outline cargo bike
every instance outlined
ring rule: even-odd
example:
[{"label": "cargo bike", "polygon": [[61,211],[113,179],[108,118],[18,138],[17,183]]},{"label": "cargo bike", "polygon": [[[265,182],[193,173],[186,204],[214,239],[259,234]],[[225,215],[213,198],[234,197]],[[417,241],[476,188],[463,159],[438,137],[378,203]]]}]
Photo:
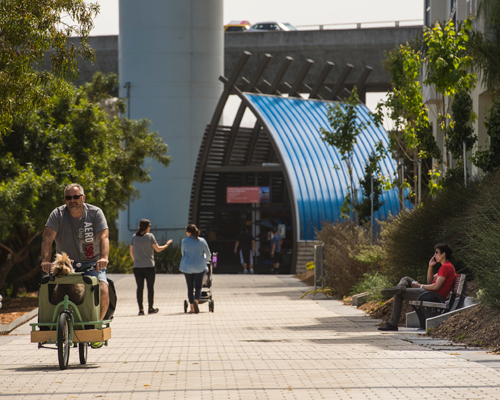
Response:
[{"label": "cargo bike", "polygon": [[[91,343],[102,342],[107,346],[111,335],[111,320],[114,309],[109,308],[104,320],[100,320],[100,283],[97,277],[91,276],[85,276],[83,272],[77,272],[59,278],[49,274],[41,279],[39,294],[39,307],[38,322],[29,324],[32,328],[31,335],[31,343],[38,343],[38,348],[53,348],[46,345],[55,345],[58,353],[59,366],[61,370],[67,369],[69,362],[70,347],[78,347],[80,364],[87,364],[88,347]],[[65,295],[63,300],[53,305],[53,292],[57,284],[66,285],[84,284],[83,302],[76,304]],[[115,296],[113,282],[108,280],[110,284],[110,297]]]}]

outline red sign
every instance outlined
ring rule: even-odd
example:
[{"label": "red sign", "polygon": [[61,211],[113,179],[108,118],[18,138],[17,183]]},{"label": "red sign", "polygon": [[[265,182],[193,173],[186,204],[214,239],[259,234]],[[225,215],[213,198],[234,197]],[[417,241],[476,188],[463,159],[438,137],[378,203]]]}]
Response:
[{"label": "red sign", "polygon": [[260,203],[260,187],[227,187],[227,203]]}]

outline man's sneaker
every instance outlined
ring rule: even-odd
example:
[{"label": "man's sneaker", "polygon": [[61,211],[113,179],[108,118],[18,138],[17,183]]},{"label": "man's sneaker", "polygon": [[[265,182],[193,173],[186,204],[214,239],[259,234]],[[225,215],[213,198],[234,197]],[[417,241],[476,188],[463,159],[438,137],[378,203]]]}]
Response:
[{"label": "man's sneaker", "polygon": [[398,331],[398,327],[393,325],[389,323],[385,324],[387,325],[378,328],[378,330],[385,331]]},{"label": "man's sneaker", "polygon": [[243,273],[245,274],[249,274],[248,273],[247,269],[244,269]]},{"label": "man's sneaker", "polygon": [[157,308],[151,308],[148,310],[148,314],[152,314],[160,312],[159,311],[159,309]]},{"label": "man's sneaker", "polygon": [[254,273],[254,269],[252,267],[250,270],[251,275],[252,274]]},{"label": "man's sneaker", "polygon": [[140,310],[138,314],[140,316],[144,316],[145,314],[143,310]]},{"label": "man's sneaker", "polygon": [[403,286],[399,285],[396,286],[388,289],[386,289],[382,290],[381,293],[384,297],[390,298],[401,293],[403,290]]},{"label": "man's sneaker", "polygon": [[91,348],[95,349],[99,349],[99,348],[103,347],[104,343],[105,342],[92,342],[91,344]]}]

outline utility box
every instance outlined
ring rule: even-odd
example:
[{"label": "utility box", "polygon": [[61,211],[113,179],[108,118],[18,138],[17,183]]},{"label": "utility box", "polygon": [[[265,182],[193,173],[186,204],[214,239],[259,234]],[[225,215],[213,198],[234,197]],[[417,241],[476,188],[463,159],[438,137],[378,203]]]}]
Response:
[{"label": "utility box", "polygon": [[325,271],[324,270],[324,244],[314,246],[314,274],[315,290],[319,287],[323,288],[324,286]]}]

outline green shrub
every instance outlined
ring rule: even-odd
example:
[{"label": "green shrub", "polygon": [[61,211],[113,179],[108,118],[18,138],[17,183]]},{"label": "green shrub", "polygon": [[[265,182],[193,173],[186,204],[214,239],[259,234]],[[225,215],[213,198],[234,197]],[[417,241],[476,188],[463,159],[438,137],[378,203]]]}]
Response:
[{"label": "green shrub", "polygon": [[[438,195],[426,198],[423,204],[415,209],[402,212],[397,216],[381,222],[381,244],[385,251],[386,256],[383,273],[394,281],[398,281],[402,276],[410,276],[419,281],[426,281],[428,263],[434,252],[434,246],[438,243],[447,242],[455,252],[462,229],[448,229],[449,221],[454,218],[463,217],[469,204],[476,196],[478,183],[471,183],[466,187],[459,185],[452,185],[442,190]],[[464,270],[464,260],[458,255],[452,261],[458,271]]]},{"label": "green shrub", "polygon": [[110,240],[109,258],[109,262],[107,270],[107,273],[132,273],[133,265],[133,261],[130,255],[129,248],[129,244],[121,242],[117,243]]},{"label": "green shrub", "polygon": [[349,220],[335,223],[323,222],[321,231],[317,232],[317,239],[324,243],[325,261],[324,265],[325,271],[325,286],[332,288],[333,294],[341,298],[349,293],[352,286],[363,279],[363,275],[381,268],[377,257],[373,258],[377,261],[369,262],[370,257],[365,257],[361,254],[368,254],[367,249],[370,243],[370,235],[365,229]]},{"label": "green shrub", "polygon": [[359,282],[352,287],[351,292],[352,295],[366,292],[370,293],[367,299],[369,301],[374,300],[383,301],[385,298],[381,294],[381,290],[392,287],[393,283],[389,277],[382,275],[378,271],[364,274],[364,278]]},{"label": "green shrub", "polygon": [[464,214],[449,220],[443,230],[443,235],[453,236],[453,240],[449,241],[458,259],[464,261],[470,273],[479,283],[481,301],[495,308],[500,309],[500,186],[500,172],[492,172],[476,185],[476,195],[471,198]]},{"label": "green shrub", "polygon": [[[180,262],[182,258],[181,247],[182,246],[171,243],[166,249],[161,252],[155,252],[155,261],[156,271],[159,273],[180,273],[179,268]],[[158,242],[164,243],[167,241],[163,238]]]}]

